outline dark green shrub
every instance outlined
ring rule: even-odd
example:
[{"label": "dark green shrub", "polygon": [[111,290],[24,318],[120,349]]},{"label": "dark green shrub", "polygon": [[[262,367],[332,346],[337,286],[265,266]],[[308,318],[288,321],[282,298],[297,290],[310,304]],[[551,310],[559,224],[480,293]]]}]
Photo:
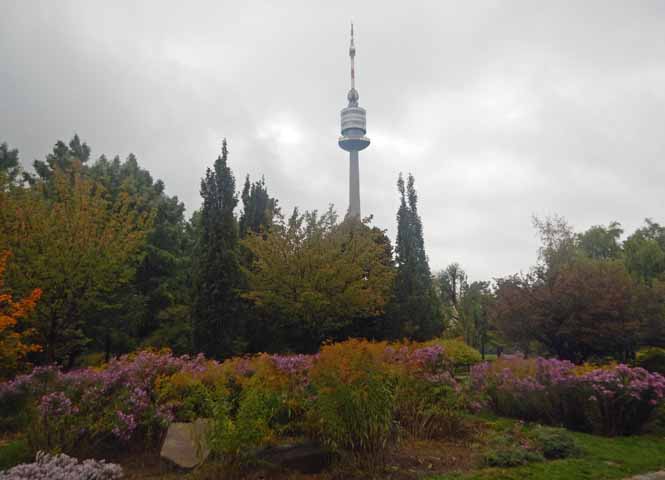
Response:
[{"label": "dark green shrub", "polygon": [[564,429],[558,429],[542,427],[538,427],[532,432],[531,436],[535,443],[546,459],[559,459],[581,455],[581,450],[574,437]]},{"label": "dark green shrub", "polygon": [[637,355],[636,365],[645,369],[651,372],[665,374],[665,349],[656,347],[651,347],[640,350]]}]

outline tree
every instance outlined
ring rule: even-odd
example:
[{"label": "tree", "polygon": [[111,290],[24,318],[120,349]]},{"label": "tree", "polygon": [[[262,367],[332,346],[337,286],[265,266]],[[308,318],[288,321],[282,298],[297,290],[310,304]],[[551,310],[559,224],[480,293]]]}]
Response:
[{"label": "tree", "polygon": [[42,285],[43,294],[33,316],[39,344],[43,345],[45,360],[71,366],[89,343],[92,335],[108,339],[117,331],[127,329],[103,314],[120,302],[119,294],[132,279],[140,248],[151,225],[151,216],[133,211],[131,197],[124,195],[112,206],[105,198],[102,186],[81,174],[80,168],[75,163],[67,173],[56,167],[48,182],[35,177],[32,187],[27,189],[18,188],[0,195],[0,249],[12,250],[15,260],[7,271],[8,277],[15,292],[28,293],[36,285]]},{"label": "tree", "polygon": [[446,323],[447,329],[451,327],[456,330],[457,336],[464,333],[461,303],[466,291],[469,287],[466,273],[458,263],[452,263],[436,275],[434,284],[438,295],[439,301],[443,308],[444,312],[444,319]]},{"label": "tree", "polygon": [[194,347],[208,355],[219,358],[243,352],[247,348],[242,321],[242,303],[238,293],[243,283],[243,279],[238,256],[238,227],[234,212],[237,202],[234,176],[228,165],[228,152],[226,140],[223,140],[221,155],[216,160],[212,169],[208,168],[205,177],[201,183],[201,194],[203,201],[200,216],[200,234],[196,248],[195,268],[193,274],[194,293],[193,306],[193,339]]},{"label": "tree", "polygon": [[621,225],[617,222],[611,222],[608,227],[598,226],[592,226],[584,233],[577,235],[577,245],[584,255],[590,258],[603,260],[618,259],[621,255],[622,251],[619,239],[623,232]]},{"label": "tree", "polygon": [[655,279],[665,280],[665,228],[649,219],[645,220],[646,225],[636,231],[626,239],[623,245],[626,267],[633,277],[639,281],[646,284],[651,284]]},{"label": "tree", "polygon": [[287,349],[301,351],[315,351],[325,339],[340,340],[353,322],[376,317],[382,314],[391,292],[394,274],[392,265],[386,261],[386,248],[383,231],[369,228],[356,219],[349,219],[337,225],[337,214],[331,208],[320,217],[316,211],[301,214],[296,207],[287,222],[280,216],[268,233],[249,233],[242,243],[252,252],[253,264],[247,271],[249,288],[245,295],[262,312],[267,313],[261,332],[269,342],[263,345],[266,349]]},{"label": "tree", "polygon": [[544,282],[532,276],[499,283],[494,315],[498,327],[506,338],[524,347],[525,341],[536,340],[551,354],[577,362],[585,361],[594,356],[600,357],[611,356],[625,362],[635,351],[639,335],[643,305],[639,302],[634,283],[620,261],[582,259],[563,266],[551,282]]},{"label": "tree", "polygon": [[434,290],[427,256],[425,251],[422,222],[417,209],[417,195],[414,185],[415,181],[413,176],[409,174],[406,185],[400,173],[397,184],[400,197],[400,205],[397,215],[398,226],[395,253],[397,269],[393,302],[390,308],[390,334],[394,337],[407,337],[419,340],[425,340],[441,333],[443,324]]},{"label": "tree", "polygon": [[86,143],[81,141],[76,133],[68,145],[61,141],[57,141],[52,153],[48,154],[45,161],[39,160],[34,160],[33,166],[37,176],[26,174],[25,177],[30,183],[34,183],[38,177],[44,182],[48,182],[52,180],[56,171],[68,173],[71,172],[79,175],[84,172],[91,153],[91,149]]},{"label": "tree", "polygon": [[480,350],[483,360],[485,355],[487,346],[490,341],[490,331],[489,310],[493,304],[494,296],[490,288],[489,282],[483,281],[476,281],[471,283],[465,291],[462,300],[463,324],[465,328],[463,329],[465,342]]},{"label": "tree", "polygon": [[542,279],[554,280],[559,270],[576,259],[578,252],[575,235],[572,228],[564,218],[557,215],[541,219],[534,216],[532,219],[533,226],[537,230],[541,240],[541,245],[539,249],[538,255],[540,263],[534,268],[534,272]]},{"label": "tree", "polygon": [[[134,200],[133,208],[139,212],[153,214],[154,221],[141,252],[141,260],[123,305],[127,307],[118,312],[131,327],[126,333],[124,343],[121,338],[115,343],[131,348],[151,337],[150,345],[171,346],[170,341],[177,342],[179,351],[183,350],[183,339],[191,338],[189,315],[181,315],[190,305],[191,240],[188,236],[184,215],[185,205],[176,197],[166,195],[164,183],[160,180],[154,181],[150,173],[140,167],[135,156],[130,154],[124,163],[117,156],[109,162],[103,155],[88,170],[89,176],[105,186],[105,197],[113,205],[119,198],[128,196]],[[151,336],[162,326],[162,321],[170,324],[155,337]]]},{"label": "tree", "polygon": [[266,187],[264,178],[251,184],[249,175],[247,174],[241,197],[243,204],[243,211],[240,217],[239,224],[239,228],[240,238],[244,238],[248,232],[258,233],[266,230],[272,225],[275,215],[279,213],[279,208],[277,205],[277,200],[270,196]]},{"label": "tree", "polygon": [[42,293],[39,288],[34,289],[24,298],[17,301],[13,299],[9,289],[4,288],[4,273],[10,253],[6,251],[0,254],[0,381],[9,378],[21,370],[21,363],[28,353],[40,351],[42,346],[27,342],[34,333],[33,329],[26,328],[20,329],[18,325],[18,321],[28,316],[35,308]]},{"label": "tree", "polygon": [[10,150],[7,143],[2,143],[0,146],[0,176],[4,175],[8,184],[11,185],[17,180],[21,171],[19,161],[19,154],[17,149]]}]

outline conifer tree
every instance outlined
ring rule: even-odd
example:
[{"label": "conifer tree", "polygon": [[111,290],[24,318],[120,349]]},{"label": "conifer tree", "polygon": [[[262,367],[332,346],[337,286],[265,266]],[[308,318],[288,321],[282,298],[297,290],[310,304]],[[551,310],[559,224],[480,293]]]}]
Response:
[{"label": "conifer tree", "polygon": [[397,213],[398,228],[395,251],[397,267],[393,302],[389,312],[388,335],[395,337],[407,337],[419,340],[424,340],[439,334],[443,328],[424,244],[422,222],[417,210],[417,195],[414,184],[414,177],[409,173],[406,185],[400,173],[397,184],[400,197],[400,206]]},{"label": "conifer tree", "polygon": [[265,230],[272,225],[275,214],[279,214],[279,209],[277,206],[277,200],[269,195],[264,178],[258,181],[250,182],[250,178],[247,174],[241,198],[243,203],[243,210],[239,222],[240,238],[244,238],[248,232],[258,233],[262,230]]},{"label": "conifer tree", "polygon": [[6,143],[0,143],[0,175],[5,175],[10,184],[14,183],[17,179],[20,172],[19,157],[18,149],[9,149],[8,144]]},{"label": "conifer tree", "polygon": [[228,165],[228,152],[226,140],[223,140],[221,155],[216,160],[212,169],[208,168],[205,177],[201,183],[201,194],[203,201],[200,217],[200,234],[197,247],[196,264],[194,270],[193,339],[195,349],[213,357],[222,357],[244,351],[242,325],[241,304],[238,294],[242,279],[237,249],[238,243],[238,227],[234,212],[238,201],[235,190],[235,179]]}]

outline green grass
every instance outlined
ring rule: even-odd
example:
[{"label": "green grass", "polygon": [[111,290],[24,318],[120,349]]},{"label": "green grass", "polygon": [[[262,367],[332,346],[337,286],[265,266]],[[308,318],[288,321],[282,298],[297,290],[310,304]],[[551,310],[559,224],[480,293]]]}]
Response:
[{"label": "green grass", "polygon": [[485,468],[461,474],[430,477],[430,480],[520,480],[526,479],[535,480],[603,480],[620,479],[634,475],[658,470],[665,467],[665,437],[648,435],[627,437],[608,438],[579,433],[572,433],[584,452],[582,457],[535,463],[513,468]]},{"label": "green grass", "polygon": [[25,441],[21,439],[17,439],[7,443],[0,445],[0,471],[8,469],[18,464],[30,461],[31,457],[30,449]]}]

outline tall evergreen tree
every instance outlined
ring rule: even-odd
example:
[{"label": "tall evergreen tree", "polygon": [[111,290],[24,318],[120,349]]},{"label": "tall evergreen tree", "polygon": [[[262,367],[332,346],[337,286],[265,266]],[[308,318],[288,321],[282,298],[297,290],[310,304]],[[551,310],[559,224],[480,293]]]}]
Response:
[{"label": "tall evergreen tree", "polygon": [[19,163],[19,153],[17,149],[9,149],[7,142],[0,145],[0,175],[4,175],[10,184],[12,184],[16,181],[21,169]]},{"label": "tall evergreen tree", "polygon": [[389,336],[413,338],[419,340],[430,338],[441,333],[443,324],[438,306],[438,301],[434,291],[432,279],[424,244],[422,222],[417,210],[417,195],[414,184],[414,177],[409,173],[406,184],[400,173],[397,184],[400,197],[400,206],[397,213],[398,228],[395,251],[397,267],[393,303],[389,311]]},{"label": "tall evergreen tree", "polygon": [[198,241],[194,272],[193,333],[194,348],[210,356],[221,357],[244,351],[245,343],[242,328],[242,304],[238,294],[242,281],[242,275],[238,254],[238,227],[234,212],[238,201],[235,190],[235,180],[232,172],[228,165],[228,152],[226,140],[223,140],[221,155],[216,160],[212,169],[208,168],[205,177],[201,183],[201,194],[203,201],[200,217],[200,236]]},{"label": "tall evergreen tree", "polygon": [[265,230],[271,226],[275,215],[279,213],[279,209],[277,205],[277,200],[269,195],[264,178],[258,181],[250,182],[250,178],[247,174],[241,197],[243,205],[243,210],[239,222],[240,238],[244,238],[248,232],[258,233],[262,230]]}]

